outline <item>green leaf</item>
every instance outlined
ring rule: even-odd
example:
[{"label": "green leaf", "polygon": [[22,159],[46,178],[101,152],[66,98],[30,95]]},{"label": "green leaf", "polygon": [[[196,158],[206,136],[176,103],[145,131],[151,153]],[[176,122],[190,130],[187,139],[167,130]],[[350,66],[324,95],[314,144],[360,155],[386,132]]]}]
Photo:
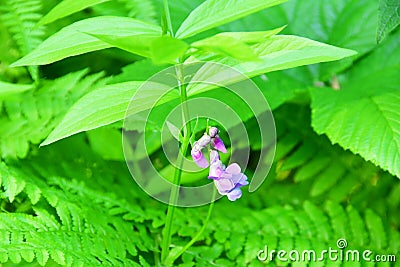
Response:
[{"label": "green leaf", "polygon": [[377,38],[377,43],[380,43],[383,38],[400,24],[400,0],[380,0],[379,13],[378,23]]},{"label": "green leaf", "polygon": [[379,250],[385,248],[387,245],[387,238],[385,232],[385,227],[382,222],[382,219],[373,212],[372,211],[368,209],[365,213],[365,219],[366,225],[369,231],[370,239],[370,245],[372,248],[379,249]]},{"label": "green leaf", "polygon": [[51,133],[41,145],[46,145],[79,132],[93,129],[105,125],[110,124],[123,118],[130,100],[142,83],[143,82],[128,82],[114,85],[108,85],[91,92],[84,96],[73,105],[61,122]]},{"label": "green leaf", "polygon": [[400,50],[400,36],[388,39],[386,43],[354,67],[352,71],[348,73],[348,79],[342,84],[342,88],[338,91],[328,88],[317,88],[311,89],[312,103],[312,124],[316,132],[320,134],[325,133],[333,143],[339,143],[342,147],[360,155],[400,178],[400,123],[399,119],[400,113],[400,93],[398,86],[400,67],[400,58],[388,56],[398,54]]},{"label": "green leaf", "polygon": [[343,47],[357,51],[358,54],[353,57],[344,59],[339,61],[320,65],[318,72],[319,79],[326,80],[332,77],[332,75],[349,67],[355,59],[372,50],[376,44],[375,38],[376,34],[377,13],[377,1],[355,1],[341,0],[331,1],[319,0],[309,1],[295,0],[287,3],[286,10],[286,17],[291,18],[286,22],[289,26],[291,34],[298,34],[321,42],[325,42],[336,46]]},{"label": "green leaf", "polygon": [[113,46],[127,51],[131,53],[141,55],[141,56],[151,58],[155,64],[177,63],[177,59],[183,55],[186,51],[188,47],[186,43],[178,39],[168,36],[144,36],[140,35],[126,36],[115,36],[109,35],[89,34]]},{"label": "green leaf", "polygon": [[61,265],[65,265],[65,255],[62,251],[58,250],[53,250],[55,251],[51,251],[51,256],[55,262]]},{"label": "green leaf", "polygon": [[122,73],[119,74],[115,76],[111,79],[110,84],[117,83],[119,83],[132,80],[132,76],[133,78],[134,76],[136,81],[145,81],[158,72],[162,71],[165,67],[166,66],[162,66],[154,65],[150,59],[146,59],[142,60],[136,61],[134,63],[127,65],[122,68]]},{"label": "green leaf", "polygon": [[242,32],[223,32],[216,35],[217,36],[231,37],[241,41],[245,43],[252,44],[264,41],[268,38],[277,34],[281,32],[286,26],[284,26],[279,28],[267,31],[262,31]]},{"label": "green leaf", "polygon": [[308,1],[297,0],[291,0],[284,4],[262,11],[229,24],[219,27],[224,31],[245,31],[264,30],[267,28],[274,28],[286,24],[285,34],[298,35],[329,44],[354,50],[358,52],[356,56],[338,61],[319,65],[316,71],[314,66],[313,72],[316,79],[328,80],[336,73],[349,67],[355,59],[372,50],[376,45],[377,8],[378,0],[372,1],[337,0],[333,1],[319,0]]},{"label": "green leaf", "polygon": [[166,124],[171,134],[177,141],[182,142],[183,138],[181,134],[180,129],[170,122],[168,121],[166,121]]},{"label": "green leaf", "polygon": [[39,21],[37,25],[43,25],[48,24],[59,19],[70,15],[97,4],[98,4],[111,0],[78,0],[80,1],[72,0],[64,0],[57,5]]},{"label": "green leaf", "polygon": [[313,119],[313,126],[316,131],[321,134],[325,132],[333,143],[338,143],[346,149],[350,149],[353,153],[357,153],[396,176],[400,177],[400,124],[398,119],[400,115],[400,111],[398,107],[400,104],[400,92],[372,95],[365,94],[363,95],[354,94],[349,87],[346,91],[337,92],[330,89],[323,89],[319,88],[311,90],[312,97]]},{"label": "green leaf", "polygon": [[[73,105],[61,122],[51,133],[41,145],[47,145],[54,142],[80,132],[97,128],[121,120],[126,116],[135,114],[139,112],[161,104],[178,97],[177,93],[165,96],[157,102],[160,97],[170,89],[161,84],[154,83],[151,90],[141,90],[140,94],[136,92],[144,82],[126,82],[118,84],[108,85],[91,92],[84,96]],[[131,98],[135,95],[134,99]]]},{"label": "green leaf", "polygon": [[77,72],[72,72],[67,75],[58,78],[54,80],[48,80],[42,79],[40,83],[36,86],[35,90],[29,90],[6,98],[0,104],[5,109],[0,118],[0,153],[1,157],[14,158],[22,158],[26,157],[32,146],[38,144],[45,139],[48,135],[60,121],[70,107],[85,94],[104,85],[107,80],[102,78],[103,73],[98,73],[86,76],[89,71],[84,69]]},{"label": "green leaf", "polygon": [[45,266],[49,258],[49,254],[47,250],[38,248],[36,252],[36,260],[38,261],[39,265],[44,266]]},{"label": "green leaf", "polygon": [[253,60],[257,60],[258,58],[254,50],[250,46],[243,42],[239,39],[229,36],[217,34],[211,37],[192,43],[192,47],[200,49],[204,51],[213,53],[219,55],[231,57],[241,60],[246,60],[244,61]]},{"label": "green leaf", "polygon": [[[227,65],[237,69],[247,76],[252,77],[269,72],[291,68],[304,65],[336,60],[354,55],[357,52],[333,46],[314,41],[309,39],[295,36],[277,35],[269,38],[263,42],[255,44],[251,46],[260,60],[251,62],[244,62],[233,58],[221,57],[212,57],[208,54],[189,58],[187,62],[206,61],[213,61]],[[200,84],[188,85],[188,93],[193,94],[205,90],[210,89],[209,85]],[[221,83],[232,83],[236,81],[234,77],[224,77],[219,77]],[[210,70],[209,75],[214,75]]]},{"label": "green leaf", "polygon": [[150,47],[151,57],[154,63],[157,64],[173,63],[177,63],[179,58],[185,53],[189,46],[184,42],[175,38],[168,36],[163,36],[157,38],[152,42]]},{"label": "green leaf", "polygon": [[176,34],[176,38],[186,38],[207,30],[238,19],[272,6],[280,4],[287,0],[250,0],[246,1],[238,0],[207,0],[190,13],[186,20],[181,25]]},{"label": "green leaf", "polygon": [[121,36],[102,34],[94,34],[86,33],[108,44],[112,47],[116,47],[129,52],[135,54],[145,57],[151,57],[150,48],[151,43],[159,36],[149,36],[137,35]]},{"label": "green leaf", "polygon": [[38,46],[35,50],[11,65],[12,66],[39,65],[48,64],[72,56],[83,54],[89,52],[112,47],[112,45],[87,34],[97,35],[126,36],[133,36],[131,35],[146,37],[157,36],[161,35],[161,29],[157,26],[134,19],[121,17],[104,16],[86,19],[75,23],[68,26],[51,36]]},{"label": "green leaf", "polygon": [[8,96],[13,94],[17,94],[22,92],[34,89],[34,87],[33,85],[25,84],[18,84],[8,83],[0,81],[0,98]]}]

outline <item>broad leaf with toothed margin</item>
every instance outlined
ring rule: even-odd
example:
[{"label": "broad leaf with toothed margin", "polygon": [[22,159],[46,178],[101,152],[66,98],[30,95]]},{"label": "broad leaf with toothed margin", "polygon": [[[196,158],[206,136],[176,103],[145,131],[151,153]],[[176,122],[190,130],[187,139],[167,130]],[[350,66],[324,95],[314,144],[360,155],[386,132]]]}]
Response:
[{"label": "broad leaf with toothed margin", "polygon": [[400,59],[389,55],[400,53],[400,35],[389,39],[377,50],[354,67],[348,75],[348,80],[344,82],[341,90],[337,91],[325,88],[315,88],[311,90],[312,100],[312,124],[317,133],[321,134],[325,133],[333,143],[338,143],[343,147],[361,155],[392,174],[400,177],[400,92],[399,84],[400,70]]},{"label": "broad leaf with toothed margin", "polygon": [[379,43],[385,36],[386,35],[396,28],[400,23],[400,0],[381,0],[380,2],[379,15],[377,35],[377,42]]}]

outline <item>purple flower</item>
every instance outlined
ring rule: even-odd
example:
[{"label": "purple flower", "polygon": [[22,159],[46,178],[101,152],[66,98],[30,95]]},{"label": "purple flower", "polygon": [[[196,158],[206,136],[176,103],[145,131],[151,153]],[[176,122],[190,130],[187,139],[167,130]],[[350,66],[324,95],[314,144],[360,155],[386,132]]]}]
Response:
[{"label": "purple flower", "polygon": [[214,150],[213,149],[210,153],[210,164],[211,164],[209,172],[209,179],[219,179],[223,173],[225,167],[220,159],[218,152]]},{"label": "purple flower", "polygon": [[208,131],[208,133],[211,138],[211,146],[216,149],[224,153],[228,152],[227,151],[224,144],[222,140],[218,135],[219,131],[218,128],[214,127],[210,127]]},{"label": "purple flower", "polygon": [[240,187],[244,186],[248,184],[247,176],[242,173],[240,166],[236,163],[231,164],[226,168],[222,163],[220,159],[219,155],[217,151],[212,150],[210,154],[210,166],[209,179],[213,179],[214,183],[218,190],[221,195],[226,195],[230,201],[234,201],[241,197],[242,193]]},{"label": "purple flower", "polygon": [[208,131],[209,136],[212,138],[214,138],[219,132],[218,128],[214,127],[210,127]]},{"label": "purple flower", "polygon": [[211,137],[209,135],[205,134],[196,142],[200,147],[202,147],[203,148],[210,144],[211,140]]},{"label": "purple flower", "polygon": [[221,138],[217,135],[215,137],[211,139],[211,146],[216,149],[222,152],[222,153],[226,153],[227,151],[223,142]]},{"label": "purple flower", "polygon": [[205,134],[199,140],[194,143],[191,151],[191,155],[194,161],[199,167],[204,168],[208,167],[209,165],[208,161],[206,159],[203,154],[201,150],[208,145],[211,141],[211,137]]},{"label": "purple flower", "polygon": [[208,167],[209,163],[208,162],[204,156],[199,145],[195,143],[191,151],[191,155],[194,161],[199,167],[204,168]]},{"label": "purple flower", "polygon": [[228,152],[227,151],[223,142],[219,136],[218,135],[219,130],[215,127],[210,127],[209,131],[208,129],[208,134],[206,133],[197,141],[194,143],[191,152],[192,157],[194,161],[199,167],[204,168],[208,167],[209,165],[202,152],[202,149],[206,147],[211,144],[211,147],[224,153]]}]

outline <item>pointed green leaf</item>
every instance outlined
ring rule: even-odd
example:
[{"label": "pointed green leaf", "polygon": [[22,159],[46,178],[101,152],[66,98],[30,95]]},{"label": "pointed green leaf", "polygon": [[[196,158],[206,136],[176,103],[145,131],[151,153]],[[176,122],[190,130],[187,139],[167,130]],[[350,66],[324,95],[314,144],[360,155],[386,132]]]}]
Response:
[{"label": "pointed green leaf", "polygon": [[178,58],[183,55],[186,51],[188,47],[186,43],[178,39],[168,36],[158,36],[160,35],[152,36],[135,35],[127,36],[119,36],[96,34],[88,34],[115,47],[122,49],[131,53],[141,55],[141,56],[151,58],[155,64],[176,63]]},{"label": "pointed green leaf", "polygon": [[168,121],[166,121],[166,124],[171,134],[176,140],[181,142],[182,140],[182,138],[181,133],[179,128],[177,127],[172,123]]},{"label": "pointed green leaf", "polygon": [[192,44],[192,48],[193,47],[200,49],[204,51],[213,53],[218,55],[232,57],[241,60],[257,60],[258,58],[253,49],[248,45],[240,40],[230,36],[226,36],[217,34],[213,36],[196,42]]},{"label": "pointed green leaf", "polygon": [[80,1],[72,0],[64,0],[57,5],[38,22],[38,26],[48,24],[61,18],[66,17],[70,15],[80,11],[84,9],[110,0],[78,0]]},{"label": "pointed green leaf", "polygon": [[[151,90],[141,90],[140,94],[136,92],[143,82],[126,82],[118,84],[108,85],[93,91],[84,96],[73,105],[61,122],[51,133],[41,145],[47,145],[54,142],[80,132],[97,128],[123,119],[127,115],[132,115],[139,112],[161,104],[178,97],[177,93],[165,96],[157,102],[161,95],[165,93],[170,89],[163,85],[154,83]],[[132,99],[135,94],[135,100]]]},{"label": "pointed green leaf", "polygon": [[284,4],[267,10],[262,11],[229,24],[221,26],[220,29],[226,31],[251,31],[277,27],[286,24],[285,34],[297,35],[333,45],[354,50],[358,52],[356,56],[342,60],[316,66],[317,70],[313,69],[313,76],[317,79],[328,80],[336,73],[348,68],[354,60],[372,50],[376,45],[376,28],[378,19],[377,12],[378,0],[365,2],[366,1],[334,0],[336,1],[316,0],[311,1],[297,0],[291,0]]},{"label": "pointed green leaf", "polygon": [[113,47],[116,47],[129,52],[135,54],[145,57],[151,57],[150,48],[151,43],[159,36],[147,36],[139,35],[119,36],[103,34],[94,34],[86,33],[108,44]]},{"label": "pointed green leaf", "polygon": [[400,23],[400,0],[380,0],[379,15],[377,35],[377,42],[379,43],[385,36],[387,34],[397,27]]},{"label": "pointed green leaf", "polygon": [[[299,66],[336,60],[354,55],[357,52],[350,50],[341,48],[318,42],[309,39],[296,36],[277,35],[266,39],[264,42],[258,43],[251,46],[260,60],[251,62],[252,61],[245,62],[233,58],[221,57],[212,57],[208,54],[189,58],[187,62],[206,61],[211,61],[221,63],[235,68],[247,76],[252,77],[269,72],[291,68]],[[198,84],[192,84],[188,86],[189,95],[205,90],[210,89],[210,85]],[[218,78],[220,83],[231,83],[235,82],[235,78],[221,76]],[[213,75],[212,72],[204,72],[208,75]],[[243,78],[241,76],[237,78]]]},{"label": "pointed green leaf", "polygon": [[181,38],[186,38],[207,30],[238,19],[272,6],[286,2],[286,0],[249,0],[245,1],[241,0],[207,0],[190,13],[186,20],[181,25],[176,34],[176,37]]},{"label": "pointed green leaf", "polygon": [[41,145],[46,145],[79,132],[93,129],[122,119],[128,106],[130,100],[142,83],[143,82],[128,82],[114,85],[108,85],[97,90],[91,92],[80,99],[68,112],[61,122],[51,133]]},{"label": "pointed green leaf", "polygon": [[267,31],[263,31],[243,32],[223,32],[216,35],[218,36],[222,36],[231,37],[240,40],[245,43],[252,44],[265,41],[266,39],[279,33],[287,26],[284,26],[279,28]]},{"label": "pointed green leaf", "polygon": [[88,19],[77,22],[68,26],[51,36],[38,46],[35,50],[11,65],[11,66],[40,65],[47,64],[72,56],[83,54],[89,52],[112,47],[112,45],[87,34],[97,35],[130,36],[134,35],[146,37],[153,36],[161,36],[161,31],[160,27],[134,19],[121,17],[107,16],[101,16]]},{"label": "pointed green leaf", "polygon": [[179,58],[185,53],[189,46],[184,42],[178,39],[168,36],[163,36],[157,38],[152,42],[150,47],[151,57],[156,65],[157,64],[173,63],[177,63]]},{"label": "pointed green leaf", "polygon": [[0,97],[5,97],[13,94],[17,94],[28,90],[34,89],[34,85],[24,84],[18,84],[8,83],[0,81]]}]

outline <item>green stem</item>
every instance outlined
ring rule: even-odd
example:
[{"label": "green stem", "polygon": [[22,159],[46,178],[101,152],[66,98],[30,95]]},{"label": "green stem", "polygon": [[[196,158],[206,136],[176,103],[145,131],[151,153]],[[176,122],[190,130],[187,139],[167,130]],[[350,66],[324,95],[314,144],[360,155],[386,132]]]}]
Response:
[{"label": "green stem", "polygon": [[203,225],[197,234],[193,237],[191,241],[186,244],[171,260],[171,264],[172,263],[178,258],[190,247],[199,239],[205,230],[210,219],[213,209],[215,201],[216,195],[216,193],[217,191],[215,186],[214,188],[211,203],[210,203],[208,211],[207,216]]},{"label": "green stem", "polygon": [[164,12],[167,24],[168,31],[169,31],[171,36],[174,36],[174,34],[172,26],[171,18],[169,8],[168,0],[164,0],[163,3],[164,8]]},{"label": "green stem", "polygon": [[181,180],[181,173],[182,173],[181,169],[183,164],[184,154],[187,150],[188,146],[188,142],[182,145],[183,151],[181,148],[181,152],[178,158],[179,165],[177,167],[175,171],[174,180],[174,184],[177,186],[172,187],[170,197],[167,213],[163,236],[161,258],[163,262],[167,258],[171,241],[171,234],[173,218],[179,196],[179,192]]},{"label": "green stem", "polygon": [[172,226],[173,218],[179,196],[179,191],[181,182],[182,168],[186,153],[188,149],[189,144],[191,135],[191,129],[189,121],[189,115],[187,103],[187,98],[186,87],[184,79],[183,70],[183,65],[177,65],[176,68],[178,83],[178,87],[180,91],[182,112],[183,125],[184,131],[184,135],[183,142],[181,146],[177,161],[177,166],[175,172],[173,181],[175,186],[172,187],[169,202],[163,236],[161,259],[163,263],[168,255],[171,242],[172,230]]},{"label": "green stem", "polygon": [[191,134],[191,125],[189,122],[189,112],[187,100],[187,94],[184,74],[183,71],[183,64],[182,66],[181,64],[176,66],[177,77],[178,81],[178,86],[180,90],[180,99],[182,111],[182,116],[184,127],[184,137],[189,139]]}]

